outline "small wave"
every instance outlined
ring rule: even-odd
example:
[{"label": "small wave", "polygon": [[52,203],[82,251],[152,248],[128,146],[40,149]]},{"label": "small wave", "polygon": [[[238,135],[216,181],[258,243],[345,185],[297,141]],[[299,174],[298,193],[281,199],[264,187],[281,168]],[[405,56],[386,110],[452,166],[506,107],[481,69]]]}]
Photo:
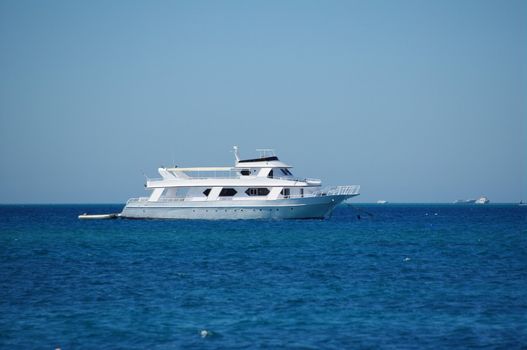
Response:
[{"label": "small wave", "polygon": [[204,329],[200,331],[200,336],[203,338],[209,337],[213,335],[213,333],[211,331]]}]

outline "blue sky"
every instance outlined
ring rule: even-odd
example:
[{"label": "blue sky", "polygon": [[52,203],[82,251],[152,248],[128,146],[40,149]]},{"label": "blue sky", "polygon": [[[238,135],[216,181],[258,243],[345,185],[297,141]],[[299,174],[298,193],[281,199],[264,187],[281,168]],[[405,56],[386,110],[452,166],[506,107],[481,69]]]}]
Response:
[{"label": "blue sky", "polygon": [[383,199],[395,202],[444,202],[486,195],[494,202],[527,201],[527,66],[527,3],[523,1],[275,1],[0,1],[0,203],[51,203],[124,202],[128,198],[144,194],[142,172],[155,177],[157,167],[175,162],[181,166],[230,165],[233,161],[231,145],[240,145],[242,156],[252,157],[255,148],[274,147],[281,159],[293,165],[298,175],[322,178],[326,184],[361,184],[361,202]]}]

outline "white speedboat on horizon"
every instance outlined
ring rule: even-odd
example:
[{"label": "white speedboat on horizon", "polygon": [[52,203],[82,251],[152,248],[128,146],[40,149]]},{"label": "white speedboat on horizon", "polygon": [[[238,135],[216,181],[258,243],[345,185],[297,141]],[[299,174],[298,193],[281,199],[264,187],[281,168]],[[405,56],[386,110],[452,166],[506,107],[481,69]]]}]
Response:
[{"label": "white speedboat on horizon", "polygon": [[488,197],[482,196],[477,199],[472,199],[464,200],[462,199],[454,201],[454,204],[487,204],[491,201],[487,198]]},{"label": "white speedboat on horizon", "polygon": [[128,201],[119,216],[123,218],[190,219],[293,219],[328,218],[335,207],[344,200],[359,195],[360,186],[356,185],[321,188],[322,180],[296,177],[291,172],[292,167],[280,161],[271,149],[260,150],[260,158],[240,160],[238,153],[238,148],[234,146],[235,163],[234,167],[199,167],[195,168],[163,167],[158,169],[161,179],[147,179],[145,188],[152,191],[149,197],[133,198]]},{"label": "white speedboat on horizon", "polygon": [[476,204],[487,204],[491,201],[487,198],[488,197],[482,196],[476,200],[475,203]]},{"label": "white speedboat on horizon", "polygon": [[454,201],[453,204],[474,204],[476,201],[476,199],[461,199]]}]

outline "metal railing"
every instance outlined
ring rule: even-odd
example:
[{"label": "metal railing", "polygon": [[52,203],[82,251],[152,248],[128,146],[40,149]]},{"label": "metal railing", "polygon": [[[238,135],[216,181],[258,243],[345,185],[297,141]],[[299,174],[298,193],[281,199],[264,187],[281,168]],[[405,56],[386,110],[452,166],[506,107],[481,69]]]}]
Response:
[{"label": "metal railing", "polygon": [[344,195],[349,196],[358,195],[360,190],[360,185],[352,185],[350,186],[339,186],[327,187],[323,189],[314,192],[297,195],[284,196],[281,198],[297,198],[314,197],[331,196],[335,196]]},{"label": "metal railing", "polygon": [[360,186],[356,185],[353,185],[349,186],[337,186],[330,189],[327,193],[327,195],[355,195],[359,194],[360,188]]}]

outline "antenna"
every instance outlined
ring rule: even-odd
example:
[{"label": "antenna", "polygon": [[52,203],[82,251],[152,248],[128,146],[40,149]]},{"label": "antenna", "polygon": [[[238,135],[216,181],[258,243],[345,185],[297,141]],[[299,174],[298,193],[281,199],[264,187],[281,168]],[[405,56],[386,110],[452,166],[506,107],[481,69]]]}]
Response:
[{"label": "antenna", "polygon": [[239,157],[238,150],[238,146],[234,145],[236,146],[233,146],[233,150],[235,158],[236,158],[236,162],[239,162],[240,158]]}]

